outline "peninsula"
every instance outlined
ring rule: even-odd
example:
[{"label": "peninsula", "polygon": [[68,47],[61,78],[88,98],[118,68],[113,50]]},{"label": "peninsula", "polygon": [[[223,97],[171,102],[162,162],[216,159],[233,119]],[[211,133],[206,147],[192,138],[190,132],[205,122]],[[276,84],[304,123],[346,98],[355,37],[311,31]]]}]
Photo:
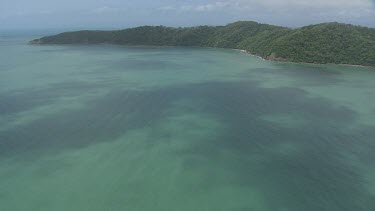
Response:
[{"label": "peninsula", "polygon": [[180,46],[203,47],[211,47],[237,49],[243,50],[251,54],[256,55],[268,60],[293,62],[300,63],[333,64],[360,65],[364,66],[375,67],[375,29],[347,24],[333,22],[307,26],[295,29],[284,27],[265,24],[249,21],[240,21],[224,26],[204,26],[177,28],[161,26],[145,26],[121,30],[109,31],[83,31],[67,32],[30,41],[30,44],[40,45],[57,44],[111,44],[135,46],[137,45],[160,46]]}]

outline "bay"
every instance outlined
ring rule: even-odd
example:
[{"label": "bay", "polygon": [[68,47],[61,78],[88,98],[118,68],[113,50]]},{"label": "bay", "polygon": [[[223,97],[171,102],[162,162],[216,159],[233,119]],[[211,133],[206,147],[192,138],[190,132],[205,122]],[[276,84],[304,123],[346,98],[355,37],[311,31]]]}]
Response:
[{"label": "bay", "polygon": [[0,210],[78,211],[87,210],[130,210],[135,211],[164,210],[305,211],[375,211],[375,102],[375,72],[371,69],[330,65],[309,65],[268,62],[234,50],[167,47],[129,47],[102,45],[30,46],[25,44],[29,38],[0,38]]}]

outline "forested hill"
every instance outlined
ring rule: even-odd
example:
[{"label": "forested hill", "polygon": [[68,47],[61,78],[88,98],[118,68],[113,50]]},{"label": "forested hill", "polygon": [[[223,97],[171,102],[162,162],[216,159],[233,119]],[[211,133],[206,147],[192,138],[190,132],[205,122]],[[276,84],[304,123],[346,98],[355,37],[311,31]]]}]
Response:
[{"label": "forested hill", "polygon": [[292,62],[348,64],[354,65],[375,66],[375,29],[364,27],[338,23],[326,23],[294,29],[264,24],[248,21],[242,21],[222,26],[204,26],[181,28],[176,28],[160,26],[144,26],[140,27],[114,31],[86,31],[68,32],[52,36],[45,37],[31,41],[30,44],[99,44],[103,43],[125,45],[179,46],[213,47],[239,49],[245,50],[252,54],[260,56],[266,59]]}]

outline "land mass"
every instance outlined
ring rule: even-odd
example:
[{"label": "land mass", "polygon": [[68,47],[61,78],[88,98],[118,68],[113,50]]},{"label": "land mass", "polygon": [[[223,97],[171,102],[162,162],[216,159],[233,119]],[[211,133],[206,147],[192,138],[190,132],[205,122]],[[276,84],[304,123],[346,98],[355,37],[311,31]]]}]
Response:
[{"label": "land mass", "polygon": [[357,65],[375,67],[375,29],[347,24],[333,22],[307,26],[295,29],[265,24],[249,21],[241,21],[223,26],[204,26],[177,28],[161,26],[145,26],[121,30],[109,31],[83,31],[67,32],[30,41],[30,44],[42,45],[49,44],[111,44],[135,46],[138,45],[161,46],[175,46],[208,47],[239,49],[268,60],[302,63],[331,64],[338,64]]}]

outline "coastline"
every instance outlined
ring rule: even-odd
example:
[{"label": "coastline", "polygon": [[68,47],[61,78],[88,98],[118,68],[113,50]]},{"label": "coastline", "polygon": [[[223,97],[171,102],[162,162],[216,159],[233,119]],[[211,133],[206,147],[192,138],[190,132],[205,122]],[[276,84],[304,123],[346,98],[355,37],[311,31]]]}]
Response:
[{"label": "coastline", "polygon": [[344,64],[326,63],[327,64],[319,63],[300,62],[295,62],[289,61],[286,59],[275,59],[265,58],[258,55],[253,54],[250,52],[246,50],[238,49],[231,49],[248,55],[254,57],[261,59],[265,61],[268,61],[282,63],[297,64],[316,65],[332,65],[348,67],[364,68],[369,69],[375,69],[375,66],[354,65],[348,64]]},{"label": "coastline", "polygon": [[[246,50],[241,49],[227,48],[207,47],[197,46],[168,46],[148,45],[125,45],[109,43],[99,43],[93,45],[106,45],[117,46],[138,47],[190,47],[195,48],[193,47],[201,48],[222,49],[227,49],[242,52],[240,53],[246,54],[250,56],[255,57],[264,61],[276,62],[280,63],[295,64],[317,65],[332,65],[348,67],[353,67],[371,69],[375,69],[375,66],[354,65],[349,64],[345,64],[325,63],[327,64],[322,63],[318,63],[300,62],[296,62],[288,61],[288,59],[283,59],[279,58],[279,59],[275,58],[275,59],[261,57],[261,56],[253,54],[250,52]],[[40,42],[35,42],[35,40],[34,40],[27,42],[27,45],[35,45],[39,46],[46,45],[77,45],[75,44],[47,44]],[[83,45],[92,45],[94,44],[87,43],[83,43]]]}]

